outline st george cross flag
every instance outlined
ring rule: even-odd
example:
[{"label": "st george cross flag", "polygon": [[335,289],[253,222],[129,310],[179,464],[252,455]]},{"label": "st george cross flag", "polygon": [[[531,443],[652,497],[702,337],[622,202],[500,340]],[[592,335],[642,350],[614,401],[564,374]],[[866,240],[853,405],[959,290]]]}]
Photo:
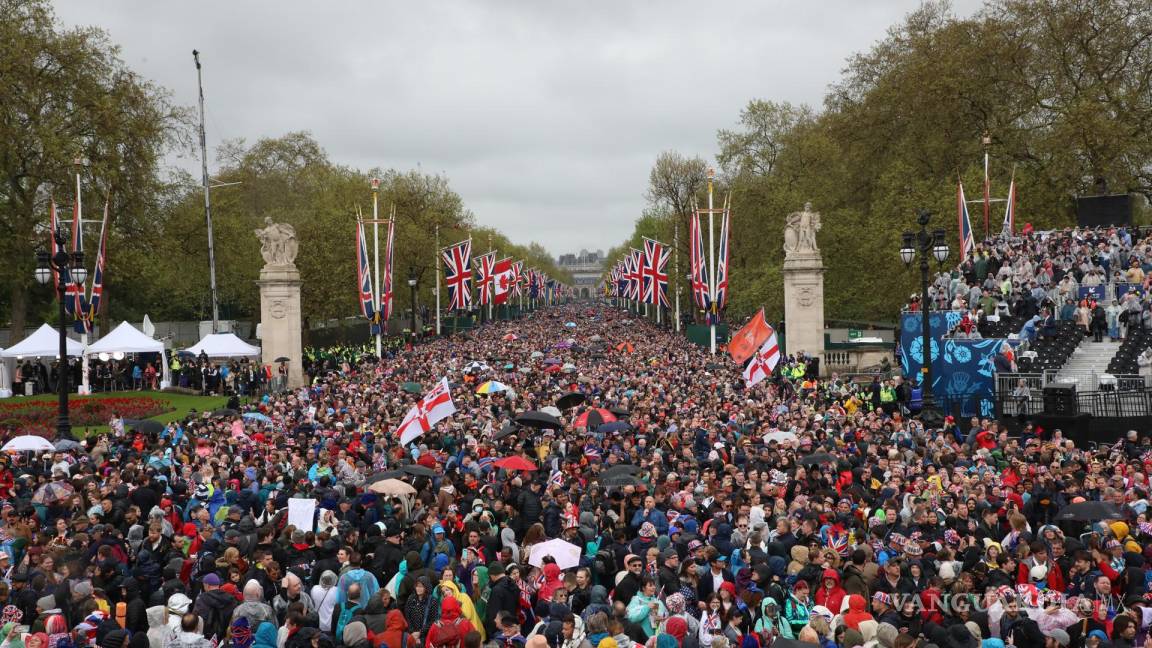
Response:
[{"label": "st george cross flag", "polygon": [[457,411],[452,400],[448,381],[445,377],[415,405],[411,408],[397,430],[402,447],[415,439],[430,431],[436,423]]},{"label": "st george cross flag", "polygon": [[444,249],[441,254],[446,267],[446,282],[449,294],[449,309],[456,310],[466,310],[470,308],[472,303],[471,288],[471,273],[470,258],[472,241],[469,239]]},{"label": "st george cross flag", "polygon": [[667,265],[671,252],[670,248],[664,244],[651,239],[645,238],[642,274],[643,292],[643,302],[664,307],[669,307],[668,293],[668,280]]},{"label": "st george cross flag", "polygon": [[513,293],[514,287],[515,275],[511,258],[505,258],[495,263],[493,267],[492,272],[494,291],[494,304],[504,304]]},{"label": "st george cross flag", "polygon": [[729,343],[729,352],[733,360],[738,363],[742,363],[755,354],[757,349],[775,332],[766,321],[763,307],[749,320],[749,322],[732,336]]},{"label": "st george cross flag", "polygon": [[743,371],[743,377],[749,387],[753,386],[771,375],[780,360],[780,352],[776,332],[769,327],[770,335]]}]

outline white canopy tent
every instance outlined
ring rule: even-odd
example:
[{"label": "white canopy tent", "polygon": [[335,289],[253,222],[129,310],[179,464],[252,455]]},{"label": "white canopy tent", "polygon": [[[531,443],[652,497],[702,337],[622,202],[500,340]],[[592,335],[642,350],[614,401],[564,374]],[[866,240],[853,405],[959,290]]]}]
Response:
[{"label": "white canopy tent", "polygon": [[246,343],[230,332],[205,335],[197,344],[185,350],[189,353],[198,356],[203,352],[210,358],[257,357],[261,355],[261,348]]},{"label": "white canopy tent", "polygon": [[96,342],[88,346],[85,352],[89,356],[104,353],[110,354],[117,353],[159,353],[163,385],[170,385],[169,366],[163,354],[165,349],[164,343],[149,336],[140,331],[124,320],[120,325]]},{"label": "white canopy tent", "polygon": [[[45,323],[31,335],[15,345],[3,351],[0,356],[5,357],[57,357],[59,349],[59,331]],[[67,355],[71,357],[80,357],[84,351],[84,346],[78,341],[68,338],[66,342]]]}]

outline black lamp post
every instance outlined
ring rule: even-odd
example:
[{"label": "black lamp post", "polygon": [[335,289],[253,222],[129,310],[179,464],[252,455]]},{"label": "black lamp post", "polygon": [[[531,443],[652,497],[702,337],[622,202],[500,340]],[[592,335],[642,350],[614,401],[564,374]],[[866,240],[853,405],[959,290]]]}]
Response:
[{"label": "black lamp post", "polygon": [[921,374],[922,406],[920,416],[922,422],[928,427],[938,425],[943,421],[943,415],[936,405],[932,389],[931,356],[931,338],[929,304],[928,297],[929,263],[930,256],[942,265],[947,259],[950,252],[945,232],[941,227],[930,232],[927,227],[932,215],[926,210],[921,210],[918,216],[919,232],[906,231],[903,235],[903,242],[900,252],[901,259],[908,268],[918,256],[921,279],[922,361]]},{"label": "black lamp post", "polygon": [[408,277],[408,284],[411,290],[411,333],[413,342],[416,338],[416,329],[417,289],[417,278],[413,267],[410,266]]},{"label": "black lamp post", "polygon": [[74,282],[82,286],[86,278],[86,270],[83,264],[83,253],[78,251],[70,254],[65,251],[66,238],[58,227],[53,234],[56,251],[52,254],[43,251],[37,252],[37,266],[34,277],[38,283],[47,284],[53,280],[53,275],[59,278],[56,285],[59,319],[59,336],[58,403],[57,440],[76,440],[72,434],[68,409],[69,387],[69,377],[66,328],[66,309],[65,302],[68,286]]}]

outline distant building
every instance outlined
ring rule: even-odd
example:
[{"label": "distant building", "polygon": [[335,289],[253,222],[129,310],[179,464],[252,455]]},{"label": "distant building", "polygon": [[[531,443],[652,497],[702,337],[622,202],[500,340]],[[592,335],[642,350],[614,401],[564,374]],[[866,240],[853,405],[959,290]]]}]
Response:
[{"label": "distant building", "polygon": [[576,296],[584,298],[594,297],[600,294],[605,261],[605,254],[601,249],[594,252],[582,250],[577,254],[568,254],[560,255],[557,259],[557,265],[566,270],[572,275]]}]

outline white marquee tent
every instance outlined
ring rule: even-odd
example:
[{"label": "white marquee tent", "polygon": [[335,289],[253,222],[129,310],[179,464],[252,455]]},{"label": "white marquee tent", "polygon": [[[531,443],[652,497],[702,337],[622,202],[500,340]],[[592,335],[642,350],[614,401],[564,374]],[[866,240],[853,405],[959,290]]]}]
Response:
[{"label": "white marquee tent", "polygon": [[[59,331],[45,323],[31,335],[15,345],[3,351],[0,356],[5,357],[57,357],[59,348]],[[67,355],[71,357],[80,357],[84,351],[84,346],[78,341],[68,338],[66,343]]]},{"label": "white marquee tent", "polygon": [[127,322],[123,322],[97,342],[89,345],[86,351],[86,355],[95,355],[101,353],[112,353],[116,352],[131,353],[162,353],[164,349],[164,343],[147,336]]},{"label": "white marquee tent", "polygon": [[256,357],[261,355],[261,348],[246,343],[232,333],[207,334],[195,345],[185,350],[189,353],[198,356],[203,352],[210,358]]}]

